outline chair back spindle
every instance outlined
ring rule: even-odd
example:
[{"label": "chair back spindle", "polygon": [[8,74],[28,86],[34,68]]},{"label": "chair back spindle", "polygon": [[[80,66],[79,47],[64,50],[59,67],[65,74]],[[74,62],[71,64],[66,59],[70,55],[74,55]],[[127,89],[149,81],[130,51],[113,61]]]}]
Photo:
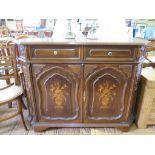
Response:
[{"label": "chair back spindle", "polygon": [[9,79],[14,78],[15,80],[15,84],[19,84],[19,82],[17,70],[16,55],[15,48],[15,44],[10,41],[6,42],[0,42],[0,79],[7,80],[11,80]]}]

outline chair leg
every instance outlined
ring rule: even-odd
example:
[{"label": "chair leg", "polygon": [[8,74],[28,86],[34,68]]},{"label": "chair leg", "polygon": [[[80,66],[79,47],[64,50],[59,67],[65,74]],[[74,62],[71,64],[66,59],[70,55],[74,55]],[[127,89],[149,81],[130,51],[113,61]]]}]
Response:
[{"label": "chair leg", "polygon": [[23,96],[22,98],[22,107],[26,110],[27,110],[27,106],[25,104],[23,100]]},{"label": "chair leg", "polygon": [[[27,96],[24,96],[27,104],[25,105],[27,105],[28,113],[28,122],[31,122],[32,118],[30,106],[29,101]],[[31,125],[31,124],[30,123],[30,125]]]},{"label": "chair leg", "polygon": [[[6,84],[9,85],[11,83],[9,78],[7,79],[6,80]],[[8,108],[12,108],[12,102],[11,102],[9,103],[8,104]],[[6,74],[8,74],[8,71],[6,71]]]},{"label": "chair leg", "polygon": [[18,101],[18,108],[22,121],[23,125],[26,131],[27,129],[28,131],[28,129],[25,122],[23,114],[23,112],[22,108],[23,102],[21,98],[19,98]]}]

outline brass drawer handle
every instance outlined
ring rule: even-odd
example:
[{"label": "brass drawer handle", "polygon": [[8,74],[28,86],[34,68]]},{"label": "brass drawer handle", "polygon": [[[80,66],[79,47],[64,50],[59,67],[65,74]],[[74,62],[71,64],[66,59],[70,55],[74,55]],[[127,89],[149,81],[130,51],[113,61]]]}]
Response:
[{"label": "brass drawer handle", "polygon": [[59,54],[57,53],[59,52],[55,50],[53,53],[55,55]]},{"label": "brass drawer handle", "polygon": [[112,52],[108,52],[108,56],[112,56]]}]

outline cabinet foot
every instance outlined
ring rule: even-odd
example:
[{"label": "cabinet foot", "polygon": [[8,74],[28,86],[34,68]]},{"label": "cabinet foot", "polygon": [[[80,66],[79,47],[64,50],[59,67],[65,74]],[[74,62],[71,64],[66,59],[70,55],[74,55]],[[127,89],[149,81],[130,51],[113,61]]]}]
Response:
[{"label": "cabinet foot", "polygon": [[35,132],[40,132],[44,131],[50,127],[38,126],[34,126],[33,128]]},{"label": "cabinet foot", "polygon": [[116,128],[123,132],[128,132],[129,131],[129,127],[120,127]]}]

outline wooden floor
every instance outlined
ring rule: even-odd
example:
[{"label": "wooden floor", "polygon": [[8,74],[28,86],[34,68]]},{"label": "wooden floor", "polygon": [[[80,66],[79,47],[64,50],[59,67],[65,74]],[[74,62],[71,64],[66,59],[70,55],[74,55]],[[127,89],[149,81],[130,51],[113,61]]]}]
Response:
[{"label": "wooden floor", "polygon": [[[17,117],[7,121],[0,123],[0,135],[122,135],[126,134],[133,135],[154,135],[155,133],[155,126],[150,126],[146,129],[137,129],[136,125],[134,124],[133,124],[128,132],[120,132],[122,131],[115,129],[117,128],[51,128],[44,132],[34,132],[32,128],[32,127],[29,126],[29,131],[25,131],[25,130],[22,125],[21,121],[20,116],[17,116]],[[16,107],[16,103],[14,103],[14,108],[8,108],[7,105],[3,106],[0,107],[0,117],[8,116],[10,114],[15,112],[16,110],[15,105]],[[27,120],[28,113],[27,110],[24,110],[25,121],[26,120]],[[0,82],[0,87],[4,86],[3,85],[1,81]],[[28,121],[27,124],[28,126]]]}]

